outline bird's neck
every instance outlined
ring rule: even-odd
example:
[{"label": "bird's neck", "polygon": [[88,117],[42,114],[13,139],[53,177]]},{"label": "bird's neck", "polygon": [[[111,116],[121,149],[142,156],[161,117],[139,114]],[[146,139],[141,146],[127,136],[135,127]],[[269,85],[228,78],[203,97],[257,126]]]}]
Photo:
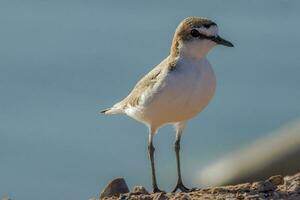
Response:
[{"label": "bird's neck", "polygon": [[[176,49],[175,47],[171,48],[171,56],[174,57],[178,57],[186,59],[199,60],[200,60],[207,57],[206,56],[211,48],[213,47],[209,41],[203,40],[205,41],[191,42],[179,43],[179,41],[176,45]],[[174,46],[174,45],[175,44],[171,45]]]},{"label": "bird's neck", "polygon": [[206,57],[207,54],[211,48],[211,47],[203,43],[204,44],[200,44],[197,42],[193,42],[189,43],[179,44],[178,48],[179,56],[179,57],[196,60],[200,60]]}]

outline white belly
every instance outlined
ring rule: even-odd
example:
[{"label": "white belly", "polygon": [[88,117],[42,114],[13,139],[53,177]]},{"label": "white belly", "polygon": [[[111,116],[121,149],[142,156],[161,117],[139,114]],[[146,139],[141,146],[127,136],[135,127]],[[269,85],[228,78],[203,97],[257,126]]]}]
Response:
[{"label": "white belly", "polygon": [[160,88],[155,92],[151,98],[151,101],[140,106],[138,114],[135,118],[148,124],[155,124],[156,126],[160,126],[164,124],[188,120],[196,115],[206,107],[214,94],[216,83],[214,72],[206,59],[204,59],[199,62],[187,61],[179,61],[178,65],[175,70],[169,73]]}]

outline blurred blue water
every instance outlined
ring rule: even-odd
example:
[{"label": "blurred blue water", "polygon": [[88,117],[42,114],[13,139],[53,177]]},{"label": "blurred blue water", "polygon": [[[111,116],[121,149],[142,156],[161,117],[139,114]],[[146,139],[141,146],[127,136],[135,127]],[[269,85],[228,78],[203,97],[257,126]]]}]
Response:
[{"label": "blurred blue water", "polygon": [[[0,197],[7,195],[14,199],[42,199],[46,200],[87,199],[98,194],[108,181],[118,176],[124,176],[130,185],[145,185],[150,189],[150,174],[147,156],[147,130],[143,125],[123,116],[100,116],[96,114],[99,109],[108,107],[125,96],[139,78],[162,60],[168,53],[173,33],[178,23],[184,18],[191,15],[210,17],[219,24],[221,35],[235,44],[233,49],[218,47],[210,53],[209,58],[216,72],[218,83],[217,92],[214,99],[206,110],[198,117],[190,121],[183,139],[182,160],[184,179],[188,186],[195,186],[193,176],[195,172],[218,158],[251,142],[284,123],[299,116],[300,112],[299,102],[300,98],[299,80],[300,68],[299,52],[300,40],[299,13],[300,5],[299,1],[278,0],[254,1],[181,1],[147,2],[133,1],[129,2],[75,1],[25,1],[1,0],[0,6]],[[174,133],[172,128],[166,127],[161,129],[155,139],[158,177],[159,185],[168,191],[176,183],[175,157],[173,150]]]}]

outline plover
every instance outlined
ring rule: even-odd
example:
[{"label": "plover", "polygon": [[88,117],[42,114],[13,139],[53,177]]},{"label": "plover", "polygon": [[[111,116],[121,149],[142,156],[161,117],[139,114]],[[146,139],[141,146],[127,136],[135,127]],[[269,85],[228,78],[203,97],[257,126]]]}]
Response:
[{"label": "plover", "polygon": [[188,17],[181,22],[176,29],[173,39],[169,55],[159,64],[138,82],[128,96],[110,108],[101,111],[101,113],[108,114],[125,114],[146,125],[149,129],[148,150],[151,164],[153,192],[162,192],[158,187],[155,173],[154,154],[153,138],[160,127],[166,124],[171,124],[175,126],[176,131],[175,148],[178,177],[174,192],[178,189],[185,192],[190,191],[183,183],[181,175],[180,164],[180,140],[187,121],[194,117],[206,107],[214,95],[216,84],[216,80],[214,72],[206,57],[208,52],[217,45],[221,45],[233,47],[232,43],[222,38],[218,34],[218,25],[209,19],[202,17]]}]

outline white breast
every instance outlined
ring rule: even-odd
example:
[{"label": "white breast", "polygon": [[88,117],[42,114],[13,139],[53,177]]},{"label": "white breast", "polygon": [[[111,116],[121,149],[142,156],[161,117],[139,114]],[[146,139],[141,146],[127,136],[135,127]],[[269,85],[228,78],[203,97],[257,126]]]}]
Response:
[{"label": "white breast", "polygon": [[206,58],[199,61],[180,59],[177,64],[175,70],[169,73],[158,90],[148,96],[152,99],[149,103],[142,105],[138,108],[132,108],[130,111],[131,115],[138,120],[148,124],[155,124],[160,127],[162,124],[182,121],[187,120],[193,117],[203,110],[206,107],[213,96],[215,90],[216,82],[214,73]]}]

